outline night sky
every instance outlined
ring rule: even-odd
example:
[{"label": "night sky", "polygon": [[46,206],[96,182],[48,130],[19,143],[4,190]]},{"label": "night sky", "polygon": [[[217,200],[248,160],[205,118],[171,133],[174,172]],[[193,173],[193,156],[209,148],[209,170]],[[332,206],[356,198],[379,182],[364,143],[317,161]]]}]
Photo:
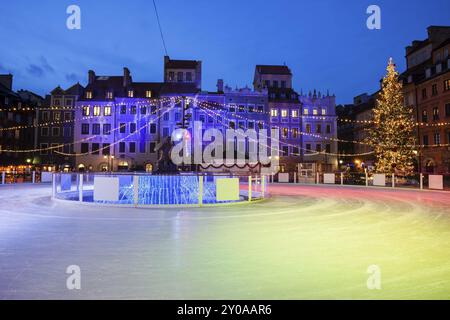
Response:
[{"label": "night sky", "polygon": [[[215,90],[216,80],[221,78],[232,87],[251,85],[256,64],[287,64],[294,72],[294,86],[296,90],[306,92],[315,88],[324,92],[328,89],[337,96],[337,103],[350,103],[355,95],[377,90],[389,57],[393,57],[401,71],[405,69],[405,47],[416,39],[421,40],[427,38],[426,29],[429,25],[450,25],[450,0],[385,0],[381,1],[347,0],[297,0],[256,1],[252,0],[213,1],[209,0],[156,0],[169,54],[173,59],[197,59],[203,61],[203,89]],[[14,89],[28,89],[44,95],[58,85],[66,88],[78,81],[85,86],[87,79],[87,69],[94,69],[98,75],[121,75],[123,66],[130,68],[134,81],[162,81],[164,52],[153,7],[152,0],[113,1],[109,0],[81,1],[46,0],[34,1],[17,0],[0,3],[0,38],[2,42],[0,53],[0,73],[14,73]],[[382,12],[382,30],[369,30],[366,26],[366,8],[372,4],[380,5]],[[68,30],[66,26],[66,7],[75,3],[81,7],[81,30]]]}]

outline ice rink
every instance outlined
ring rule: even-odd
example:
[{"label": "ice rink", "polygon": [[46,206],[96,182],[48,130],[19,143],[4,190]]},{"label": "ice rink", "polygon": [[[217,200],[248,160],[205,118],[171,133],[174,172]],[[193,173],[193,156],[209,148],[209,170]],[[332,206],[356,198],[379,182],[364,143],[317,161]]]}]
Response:
[{"label": "ice rink", "polygon": [[[269,185],[271,198],[262,202],[213,208],[183,209],[128,209],[97,207],[51,201],[51,186],[37,185],[0,186],[0,299],[7,299],[225,299],[450,299],[450,193],[344,187]],[[81,290],[67,290],[66,285],[66,267],[77,264],[81,269]],[[376,264],[381,270],[381,290],[369,290],[366,283],[369,276],[367,268]]]}]

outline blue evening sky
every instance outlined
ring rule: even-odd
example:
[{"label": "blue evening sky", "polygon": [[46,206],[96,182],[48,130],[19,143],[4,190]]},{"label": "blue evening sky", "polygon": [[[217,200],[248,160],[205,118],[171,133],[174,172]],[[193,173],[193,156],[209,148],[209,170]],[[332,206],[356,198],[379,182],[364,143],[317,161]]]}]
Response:
[{"label": "blue evening sky", "polygon": [[[156,0],[169,54],[174,59],[197,59],[203,61],[203,89],[215,91],[216,79],[222,78],[233,87],[251,85],[255,64],[286,64],[293,70],[295,90],[306,92],[315,88],[324,92],[328,89],[337,96],[337,103],[350,103],[355,95],[377,90],[388,59],[391,55],[401,71],[405,68],[404,49],[413,39],[426,39],[426,28],[430,25],[450,25],[450,1],[446,0],[307,0],[231,0],[225,1],[203,0]],[[17,0],[0,3],[0,38],[2,42],[0,53],[0,73],[14,73],[14,89],[28,89],[43,95],[58,85],[65,88],[78,81],[86,85],[88,69],[94,69],[97,74],[120,75],[124,65],[130,68],[134,81],[162,81],[164,52],[151,0],[114,1],[110,0],[46,0],[34,1]],[[382,12],[382,30],[371,31],[366,28],[366,8],[372,4],[380,5]],[[66,7],[75,3],[81,7],[82,30],[68,30],[66,26]]]}]

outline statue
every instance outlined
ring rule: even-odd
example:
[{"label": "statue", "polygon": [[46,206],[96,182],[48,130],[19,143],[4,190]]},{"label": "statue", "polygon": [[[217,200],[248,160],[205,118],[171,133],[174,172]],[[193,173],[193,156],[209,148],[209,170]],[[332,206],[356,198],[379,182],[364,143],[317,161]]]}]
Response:
[{"label": "statue", "polygon": [[153,172],[157,174],[162,174],[177,173],[178,171],[176,166],[171,160],[170,155],[172,147],[173,147],[172,142],[170,137],[165,137],[156,145],[155,150],[159,155],[157,162],[156,169],[157,170]]}]

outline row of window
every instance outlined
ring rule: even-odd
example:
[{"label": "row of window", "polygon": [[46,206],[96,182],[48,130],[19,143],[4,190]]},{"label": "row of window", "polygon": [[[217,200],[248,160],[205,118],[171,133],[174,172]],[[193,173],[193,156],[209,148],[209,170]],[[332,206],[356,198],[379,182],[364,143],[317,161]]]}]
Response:
[{"label": "row of window", "polygon": [[[87,135],[91,134],[94,135],[98,135],[102,132],[103,135],[111,135],[111,124],[107,123],[102,125],[98,123],[91,124],[87,123],[81,123],[81,135]],[[128,133],[132,134],[136,132],[137,128],[137,124],[133,122],[131,123],[119,123],[119,133],[123,134]],[[152,123],[149,130],[151,134],[157,134],[157,128],[156,124]],[[128,126],[128,132],[126,131]],[[168,132],[168,127],[167,130]]]},{"label": "row of window", "polygon": [[175,72],[173,71],[169,71],[168,74],[168,80],[171,82],[192,82],[193,80],[193,76],[192,72],[185,72],[185,73],[180,71],[176,73],[176,80],[175,77]]},{"label": "row of window", "polygon": [[[299,137],[299,128],[293,128],[289,129],[289,128],[284,127],[282,128],[281,129],[281,137],[284,138],[293,138],[295,139]],[[317,124],[315,127],[315,133],[320,134],[322,134],[322,124]],[[310,124],[306,124],[305,128],[305,132],[309,134],[310,133],[312,133],[312,125]],[[331,134],[331,126],[330,124],[326,124],[325,129],[325,133],[327,134]]]},{"label": "row of window", "polygon": [[[441,143],[441,134],[437,132],[433,134],[433,144],[436,145],[440,145]],[[423,135],[422,140],[422,144],[426,146],[431,144],[430,143],[429,136],[427,135]],[[449,143],[450,145],[450,132],[448,132],[447,135],[447,143]]]},{"label": "row of window", "polygon": [[[280,114],[282,118],[288,118],[289,116],[292,118],[298,118],[299,116],[299,110],[295,109],[291,110],[290,115],[289,114],[289,110],[287,109],[280,109],[282,110],[276,109],[271,109],[270,113],[272,118],[273,117],[278,117]],[[328,115],[326,109],[320,109],[314,108],[312,111],[312,115],[314,116],[318,116],[320,115],[324,116]],[[307,116],[311,114],[310,113],[309,109],[305,108],[304,110],[303,108],[303,115]]]},{"label": "row of window", "polygon": [[[92,111],[92,115],[95,116],[101,116],[99,115],[107,116],[111,116],[112,112],[112,107],[110,106],[104,106],[103,109],[103,113],[102,111],[102,107],[100,106],[83,106],[82,108],[82,112],[83,116],[90,116],[91,114],[91,109]],[[138,110],[138,107],[134,105],[127,107],[126,105],[122,105],[121,107],[120,105],[120,114],[133,114],[131,115],[137,114]],[[148,110],[152,114],[156,114],[156,106],[152,106],[148,109],[146,106],[143,106],[139,107],[139,113],[143,115],[147,114]]]},{"label": "row of window", "polygon": [[277,80],[273,80],[272,82],[269,80],[264,80],[264,87],[267,88],[286,88],[287,82],[285,80],[281,80],[280,82]]},{"label": "row of window", "polygon": [[[59,111],[53,111],[53,119],[51,119],[51,115],[50,111],[42,111],[42,116],[41,114],[42,121],[46,122],[49,121],[53,120],[54,121],[61,121],[62,119],[62,113]],[[63,115],[63,120],[68,120],[69,122],[72,118],[72,113],[70,112],[64,112]]]},{"label": "row of window", "polygon": [[[81,143],[81,148],[80,153],[90,153],[94,155],[110,155],[110,143],[104,143],[102,144],[98,143]],[[127,153],[146,153],[147,150],[145,142],[139,143],[134,141],[129,142],[119,142],[118,147],[118,152],[122,154]],[[149,142],[149,153],[155,153],[156,142]]]},{"label": "row of window", "polygon": [[[73,99],[65,99],[65,106],[67,107],[71,107],[73,104]],[[58,107],[62,105],[61,103],[61,99],[53,99],[53,105]]]},{"label": "row of window", "polygon": [[[114,97],[114,92],[112,91],[107,91],[105,96],[107,100],[108,99],[113,99]],[[85,98],[88,99],[92,99],[93,97],[93,92],[91,91],[86,91]],[[134,90],[128,90],[127,93],[127,97],[132,98],[133,98],[135,94]],[[152,96],[152,91],[150,90],[146,90],[145,95],[146,98],[151,98]]]},{"label": "row of window", "polygon": [[[304,153],[309,153],[322,152],[331,153],[331,144],[324,144],[326,145],[319,144],[315,144],[314,148],[313,150],[313,145],[309,143],[308,142],[305,146],[306,152]],[[300,155],[300,149],[299,147],[291,146],[282,146],[281,149],[281,155],[284,156],[296,156]]]},{"label": "row of window", "polygon": [[254,106],[256,105],[229,105],[228,107],[228,111],[231,113],[239,112],[240,113],[246,113],[244,112],[252,113],[256,112],[263,113],[264,111],[264,106],[262,105]]},{"label": "row of window", "polygon": [[[438,95],[438,86],[437,84],[433,84],[431,88],[431,96],[435,96]],[[444,93],[450,90],[450,79],[448,79],[443,82]],[[428,97],[428,92],[427,88],[423,88],[422,91],[422,100],[427,99]]]},{"label": "row of window", "polygon": [[[41,127],[41,136],[44,137],[49,137],[51,132],[51,136],[56,137],[60,136],[61,134],[61,128],[59,127],[53,127],[51,128],[47,127]],[[63,136],[66,137],[70,137],[72,134],[72,128],[70,127],[64,127],[62,131],[63,131]]]},{"label": "row of window", "polygon": [[[434,121],[438,121],[440,120],[440,116],[439,107],[434,107],[432,113],[432,120]],[[422,110],[422,117],[421,121],[424,123],[427,123],[429,119],[428,114],[428,110]],[[447,103],[445,106],[445,117],[450,117],[450,103]]]}]

